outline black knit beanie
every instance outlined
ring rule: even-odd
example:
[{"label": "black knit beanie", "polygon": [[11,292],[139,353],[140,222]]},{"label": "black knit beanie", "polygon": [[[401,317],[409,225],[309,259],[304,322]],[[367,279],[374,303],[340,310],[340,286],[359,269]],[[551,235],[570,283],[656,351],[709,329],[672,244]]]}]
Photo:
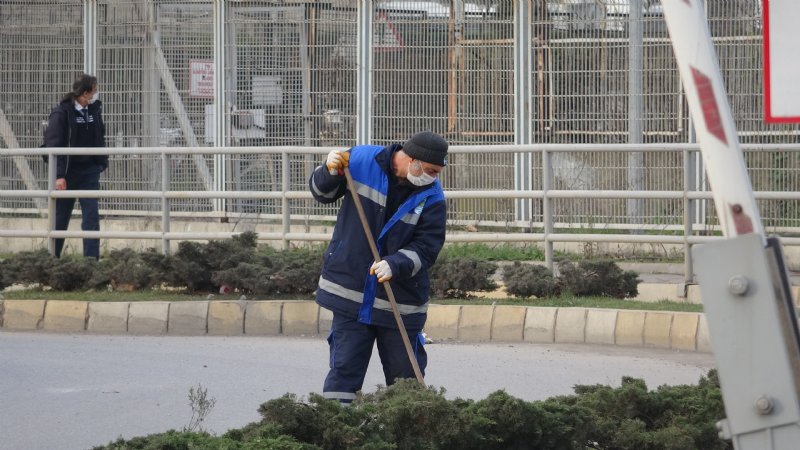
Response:
[{"label": "black knit beanie", "polygon": [[447,166],[447,157],[448,143],[444,138],[437,134],[430,131],[424,131],[414,134],[402,147],[403,152],[411,157],[434,165],[443,166]]}]

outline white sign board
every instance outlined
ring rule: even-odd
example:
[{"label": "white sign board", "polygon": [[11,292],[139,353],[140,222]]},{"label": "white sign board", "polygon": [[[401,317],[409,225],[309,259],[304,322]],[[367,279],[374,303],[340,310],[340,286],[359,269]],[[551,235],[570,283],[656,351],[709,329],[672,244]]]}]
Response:
[{"label": "white sign board", "polygon": [[189,81],[190,87],[189,94],[190,98],[200,98],[211,99],[214,95],[214,62],[210,59],[203,59],[201,60],[195,59],[189,61],[190,71]]},{"label": "white sign board", "polygon": [[764,30],[764,89],[765,117],[767,122],[776,123],[800,122],[800,65],[800,61],[797,57],[800,53],[800,0],[763,0]]}]

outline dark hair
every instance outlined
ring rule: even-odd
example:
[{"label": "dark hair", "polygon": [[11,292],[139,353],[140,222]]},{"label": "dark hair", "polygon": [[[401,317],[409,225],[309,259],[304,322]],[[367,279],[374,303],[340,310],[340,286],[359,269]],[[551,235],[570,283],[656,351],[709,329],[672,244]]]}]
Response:
[{"label": "dark hair", "polygon": [[96,76],[88,75],[90,74],[83,73],[78,76],[75,80],[72,85],[72,91],[65,94],[63,100],[70,100],[82,95],[87,92],[92,90],[96,86],[98,81]]}]

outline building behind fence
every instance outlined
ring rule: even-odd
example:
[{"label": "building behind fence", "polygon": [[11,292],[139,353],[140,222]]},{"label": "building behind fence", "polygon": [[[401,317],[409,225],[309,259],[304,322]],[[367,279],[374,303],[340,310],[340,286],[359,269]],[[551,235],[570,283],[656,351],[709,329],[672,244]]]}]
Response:
[{"label": "building behind fence", "polygon": [[[454,145],[487,145],[486,153],[454,155],[442,178],[447,190],[543,190],[541,155],[491,152],[492,144],[550,144],[693,143],[692,124],[658,0],[336,1],[87,0],[9,1],[0,2],[0,85],[0,148],[38,148],[49,111],[68,88],[77,73],[93,68],[100,81],[109,147],[290,146],[350,146],[366,140],[379,145],[402,141],[414,132],[426,128],[443,134]],[[764,145],[797,143],[799,127],[764,123],[763,117],[763,68],[761,0],[706,0],[707,13],[741,142]],[[695,157],[687,168],[680,151],[560,152],[553,154],[553,189],[602,190],[684,190],[684,168],[694,189],[706,189],[701,160]],[[170,177],[172,190],[282,191],[281,156],[247,154],[218,156],[192,154],[171,158]],[[636,228],[641,225],[680,226],[684,219],[683,202],[670,199],[564,199],[552,200],[553,220],[563,226]],[[530,230],[543,224],[541,201],[505,199],[450,199],[450,221]],[[800,152],[754,151],[745,154],[755,190],[793,192],[800,190]],[[104,190],[160,190],[162,164],[156,156],[117,155],[102,180]],[[172,209],[203,217],[270,217],[280,212],[280,201],[265,199],[186,199],[173,202]],[[0,189],[45,189],[46,169],[39,157],[14,158],[0,156]],[[759,200],[767,229],[800,230],[800,205],[793,199]],[[102,199],[105,215],[143,215],[160,210],[157,199]],[[289,190],[303,190],[309,174],[322,158],[317,155],[291,155]],[[0,213],[9,217],[40,212],[33,199],[0,198]],[[292,215],[329,217],[336,211],[304,199],[292,201]],[[692,221],[714,227],[714,210],[700,200],[693,202]]]}]

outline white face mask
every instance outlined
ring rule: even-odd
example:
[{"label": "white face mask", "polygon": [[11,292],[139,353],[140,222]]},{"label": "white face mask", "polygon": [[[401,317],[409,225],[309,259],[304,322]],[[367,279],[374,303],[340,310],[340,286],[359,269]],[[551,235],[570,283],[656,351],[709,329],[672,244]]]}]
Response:
[{"label": "white face mask", "polygon": [[92,104],[96,102],[99,98],[99,91],[96,91],[93,95],[89,101],[89,104]]},{"label": "white face mask", "polygon": [[[427,173],[423,171],[420,161],[413,161],[409,163],[408,172],[406,176],[407,180],[416,186],[425,186],[433,183],[436,178]],[[418,176],[411,173],[411,167],[416,162],[417,169],[422,173]]]}]

